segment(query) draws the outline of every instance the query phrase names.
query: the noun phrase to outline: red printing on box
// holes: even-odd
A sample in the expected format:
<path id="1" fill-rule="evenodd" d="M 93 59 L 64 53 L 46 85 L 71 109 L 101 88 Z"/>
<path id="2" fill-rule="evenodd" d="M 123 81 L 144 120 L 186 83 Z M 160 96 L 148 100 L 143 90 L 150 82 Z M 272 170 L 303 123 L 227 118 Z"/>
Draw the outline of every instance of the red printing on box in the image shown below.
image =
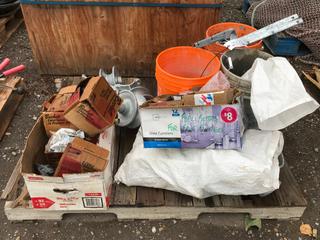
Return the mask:
<path id="1" fill-rule="evenodd" d="M 68 101 L 66 106 L 67 106 L 66 108 L 70 107 L 72 104 L 80 99 L 80 91 L 78 88 L 71 96 Z"/>
<path id="2" fill-rule="evenodd" d="M 34 197 L 36 198 L 31 198 L 33 207 L 38 209 L 49 208 L 55 203 L 55 202 L 45 197 Z"/>
<path id="3" fill-rule="evenodd" d="M 97 128 L 102 129 L 108 125 L 104 120 L 102 120 L 100 116 L 92 109 L 90 109 L 87 113 L 86 119 L 93 125 Z"/>
<path id="4" fill-rule="evenodd" d="M 109 207 L 110 205 L 110 197 L 108 196 L 105 198 L 106 202 L 106 206 Z"/>
<path id="5" fill-rule="evenodd" d="M 57 176 L 62 176 L 63 174 L 74 173 L 81 173 L 81 168 L 82 170 L 81 163 L 81 162 L 75 160 L 71 157 L 67 156 L 65 156 L 59 161 L 62 161 L 62 163 L 58 173 L 57 172 Z"/>
<path id="6" fill-rule="evenodd" d="M 44 178 L 39 176 L 28 176 L 28 180 L 33 181 L 40 181 L 44 180 Z"/>
<path id="7" fill-rule="evenodd" d="M 95 197 L 102 196 L 102 193 L 85 193 L 85 196 L 90 197 Z"/>

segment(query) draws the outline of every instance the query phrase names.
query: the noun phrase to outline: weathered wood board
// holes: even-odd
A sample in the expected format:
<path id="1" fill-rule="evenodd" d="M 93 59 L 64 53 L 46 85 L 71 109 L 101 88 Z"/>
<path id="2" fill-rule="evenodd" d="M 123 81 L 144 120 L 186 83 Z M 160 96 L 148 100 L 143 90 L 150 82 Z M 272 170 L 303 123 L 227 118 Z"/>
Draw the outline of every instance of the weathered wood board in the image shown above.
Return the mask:
<path id="1" fill-rule="evenodd" d="M 0 141 L 1 141 L 11 121 L 14 116 L 16 111 L 24 96 L 24 94 L 19 94 L 15 92 L 12 92 L 12 90 L 7 88 L 1 88 L 0 86 L 0 123 L 1 121 L 0 128 Z M 21 85 L 23 80 L 19 77 L 11 77 L 13 78 L 9 78 L 6 82 L 1 82 L 0 80 L 0 84 L 4 84 L 11 87 L 15 87 Z"/>
<path id="2" fill-rule="evenodd" d="M 5 43 L 18 28 L 21 24 L 23 21 L 21 10 L 19 9 L 18 11 L 11 13 L 13 14 L 7 17 L 0 18 L 0 49 Z"/>
<path id="3" fill-rule="evenodd" d="M 71 6 L 65 1 L 67 5 L 42 5 L 46 2 L 36 5 L 21 1 L 24 18 L 35 59 L 38 63 L 41 73 L 45 74 L 66 75 L 97 74 L 100 67 L 109 71 L 114 64 L 118 67 L 122 76 L 153 76 L 155 68 L 155 60 L 158 53 L 167 48 L 184 45 L 191 45 L 195 42 L 205 37 L 206 28 L 218 22 L 222 0 L 170 0 L 162 1 L 154 0 L 144 1 L 138 0 L 116 1 L 96 0 L 95 2 L 103 3 L 108 2 L 150 3 L 197 4 L 216 4 L 216 8 L 202 7 L 204 8 L 154 7 L 119 6 Z M 90 2 L 85 0 L 81 3 Z"/>

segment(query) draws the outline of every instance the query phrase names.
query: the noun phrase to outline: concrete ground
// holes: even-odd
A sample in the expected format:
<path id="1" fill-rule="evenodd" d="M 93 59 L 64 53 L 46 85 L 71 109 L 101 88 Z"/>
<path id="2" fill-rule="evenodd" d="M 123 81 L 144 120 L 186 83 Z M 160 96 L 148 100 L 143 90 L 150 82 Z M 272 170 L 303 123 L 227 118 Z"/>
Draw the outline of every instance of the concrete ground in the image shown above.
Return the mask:
<path id="1" fill-rule="evenodd" d="M 319 152 L 320 140 L 319 132 L 320 122 L 320 110 L 299 121 L 283 131 L 285 136 L 285 144 L 284 155 L 294 175 L 299 183 L 308 202 L 308 206 L 301 220 L 291 221 L 284 221 L 268 220 L 263 221 L 262 230 L 252 230 L 245 232 L 242 222 L 243 216 L 220 216 L 208 219 L 203 218 L 197 221 L 181 221 L 177 220 L 155 221 L 138 221 L 120 222 L 102 217 L 94 218 L 88 216 L 70 217 L 61 222 L 52 222 L 48 221 L 13 223 L 7 221 L 4 211 L 0 210 L 0 239 L 92 239 L 283 239 L 309 239 L 299 234 L 299 227 L 301 223 L 307 223 L 315 228 L 319 228 L 320 216 L 319 202 L 320 198 L 319 188 L 320 180 L 320 156 Z M 18 110 L 3 140 L 0 144 L 0 189 L 3 189 L 20 155 L 24 145 L 27 135 L 34 123 L 34 118 L 38 116 L 42 102 L 54 92 L 53 77 L 43 77 L 37 74 L 37 68 L 34 62 L 25 28 L 23 25 L 11 38 L 0 51 L 0 59 L 11 57 L 13 64 L 25 63 L 27 70 L 22 74 L 27 81 L 28 93 Z M 241 0 L 227 0 L 223 15 L 223 21 L 229 20 L 245 22 L 240 10 Z M 319 91 L 308 82 L 304 82 L 305 86 L 316 99 L 320 100 Z M 311 68 L 292 61 L 300 74 L 302 69 Z M 4 201 L 1 201 L 0 208 L 3 209 Z"/>

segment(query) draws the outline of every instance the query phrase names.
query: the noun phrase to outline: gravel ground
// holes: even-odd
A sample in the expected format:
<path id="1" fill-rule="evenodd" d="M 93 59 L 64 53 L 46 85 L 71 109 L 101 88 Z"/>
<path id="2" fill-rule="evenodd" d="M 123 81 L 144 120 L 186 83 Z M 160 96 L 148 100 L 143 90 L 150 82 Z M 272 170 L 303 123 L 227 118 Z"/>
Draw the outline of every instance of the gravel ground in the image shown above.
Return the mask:
<path id="1" fill-rule="evenodd" d="M 285 221 L 265 220 L 261 230 L 254 230 L 245 232 L 240 220 L 236 224 L 225 216 L 213 221 L 178 221 L 174 220 L 158 221 L 136 221 L 124 222 L 101 220 L 85 216 L 78 218 L 68 218 L 61 222 L 52 222 L 48 221 L 36 222 L 11 223 L 6 220 L 3 210 L 0 211 L 0 239 L 128 239 L 283 239 L 309 239 L 299 234 L 299 227 L 301 223 L 308 223 L 315 228 L 319 228 L 320 216 L 319 204 L 320 196 L 319 189 L 320 179 L 319 175 L 320 169 L 319 163 L 320 159 L 319 149 L 320 143 L 319 131 L 320 121 L 320 112 L 319 110 L 299 121 L 283 131 L 285 136 L 285 144 L 284 155 L 294 175 L 299 183 L 308 202 L 308 206 L 301 220 L 293 221 Z M 23 25 L 13 36 L 0 51 L 0 59 L 11 57 L 13 64 L 25 63 L 27 70 L 22 74 L 27 83 L 28 93 L 18 110 L 3 140 L 0 144 L 0 169 L 4 169 L 0 173 L 0 189 L 3 189 L 21 153 L 28 133 L 35 122 L 34 119 L 39 115 L 41 103 L 54 92 L 53 77 L 44 77 L 37 74 L 37 68 L 34 62 L 25 28 Z M 223 21 L 235 21 L 246 22 L 240 10 L 241 0 L 226 0 Z M 306 89 L 320 102 L 319 91 L 309 83 L 305 82 Z M 298 71 L 311 68 L 291 60 Z M 3 209 L 4 202 L 2 200 L 0 208 Z"/>

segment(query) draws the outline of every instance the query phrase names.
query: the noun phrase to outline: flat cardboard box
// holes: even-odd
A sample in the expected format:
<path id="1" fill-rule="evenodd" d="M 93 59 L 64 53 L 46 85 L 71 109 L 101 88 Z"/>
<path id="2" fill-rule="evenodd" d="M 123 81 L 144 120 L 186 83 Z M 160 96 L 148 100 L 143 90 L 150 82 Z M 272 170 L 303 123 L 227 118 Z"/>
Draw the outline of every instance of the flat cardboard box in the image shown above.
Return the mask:
<path id="1" fill-rule="evenodd" d="M 40 211 L 71 210 L 96 210 L 107 209 L 109 206 L 111 194 L 112 177 L 113 165 L 115 156 L 114 153 L 114 147 L 115 130 L 113 126 L 109 128 L 100 135 L 98 145 L 109 151 L 107 159 L 108 163 L 103 171 L 75 174 L 65 174 L 61 177 L 50 177 L 38 175 L 34 173 L 34 163 L 41 163 L 45 157 L 44 151 L 48 138 L 45 132 L 42 116 L 40 117 L 29 134 L 22 156 L 22 167 L 21 171 L 31 198 L 32 206 Z"/>
<path id="2" fill-rule="evenodd" d="M 209 93 L 196 93 L 183 96 L 166 97 L 170 101 L 163 101 L 156 98 L 145 103 L 139 109 L 141 121 L 141 125 L 145 148 L 195 148 L 218 149 L 241 149 L 241 139 L 244 129 L 242 117 L 242 110 L 240 104 L 236 103 L 232 103 L 234 95 L 233 90 Z"/>
<path id="3" fill-rule="evenodd" d="M 67 146 L 60 160 L 57 168 L 54 175 L 60 177 L 64 174 L 73 173 L 77 173 L 94 172 L 103 171 L 107 164 L 107 160 L 109 153 L 109 151 L 105 149 L 87 141 L 77 137 Z"/>
<path id="4" fill-rule="evenodd" d="M 90 79 L 82 82 L 78 86 L 77 90 L 70 99 L 68 104 L 68 108 L 64 111 L 64 116 L 67 120 L 86 133 L 90 136 L 94 136 L 102 132 L 107 128 L 113 125 L 118 110 L 122 102 L 121 99 L 103 77 L 94 77 Z"/>
<path id="5" fill-rule="evenodd" d="M 67 105 L 70 98 L 75 91 L 77 86 L 76 85 L 73 85 L 62 88 L 57 95 L 53 96 L 49 101 L 45 102 L 43 111 L 42 113 L 44 124 L 46 131 L 47 135 L 50 137 L 52 132 L 55 132 L 61 128 L 68 128 L 77 129 L 75 126 L 65 119 L 63 114 L 66 109 L 68 105 Z"/>
<path id="6" fill-rule="evenodd" d="M 232 89 L 222 91 L 214 92 L 199 92 L 189 93 L 185 95 L 164 95 L 156 97 L 146 102 L 139 107 L 143 108 L 152 108 L 156 107 L 159 108 L 174 107 L 201 106 L 229 104 L 233 102 L 236 91 Z"/>

